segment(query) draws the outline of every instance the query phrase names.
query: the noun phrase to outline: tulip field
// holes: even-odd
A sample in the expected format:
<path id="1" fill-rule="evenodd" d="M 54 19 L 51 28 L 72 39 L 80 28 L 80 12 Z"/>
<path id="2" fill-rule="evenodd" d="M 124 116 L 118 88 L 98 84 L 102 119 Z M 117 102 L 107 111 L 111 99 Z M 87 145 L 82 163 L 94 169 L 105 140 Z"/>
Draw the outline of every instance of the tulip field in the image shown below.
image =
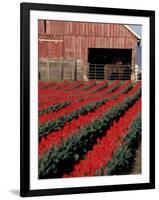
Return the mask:
<path id="1" fill-rule="evenodd" d="M 39 145 L 38 151 L 39 153 L 39 179 L 54 178 L 81 177 L 90 176 L 117 175 L 131 174 L 135 159 L 136 151 L 141 142 L 141 82 L 133 83 L 130 80 L 126 81 L 114 80 L 116 81 L 110 81 L 104 80 L 99 82 L 95 81 L 84 82 L 82 81 L 70 81 L 66 80 L 62 82 L 48 81 L 50 82 L 39 81 Z"/>

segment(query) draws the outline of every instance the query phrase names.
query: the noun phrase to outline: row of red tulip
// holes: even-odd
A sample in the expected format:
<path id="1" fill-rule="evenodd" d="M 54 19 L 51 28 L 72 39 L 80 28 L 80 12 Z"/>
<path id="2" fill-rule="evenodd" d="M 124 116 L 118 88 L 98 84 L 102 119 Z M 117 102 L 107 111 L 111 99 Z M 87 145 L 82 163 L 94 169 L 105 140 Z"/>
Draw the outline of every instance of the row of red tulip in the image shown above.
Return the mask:
<path id="1" fill-rule="evenodd" d="M 95 84 L 91 82 L 89 84 L 85 84 L 81 83 L 78 88 L 75 87 L 69 91 L 67 91 L 68 89 L 67 90 L 63 90 L 63 91 L 59 89 L 58 90 L 54 90 L 51 88 L 45 92 L 45 95 L 41 94 L 40 96 L 39 94 L 39 107 L 40 105 L 39 109 L 41 111 L 43 109 L 45 109 L 50 106 L 55 105 L 54 101 L 59 102 L 63 99 L 70 97 L 72 93 L 72 96 L 76 91 L 76 93 L 81 90 L 83 90 L 86 86 L 90 85 L 91 87 Z M 61 88 L 64 89 L 65 89 L 65 87 Z M 70 87 L 72 88 L 72 84 Z M 84 92 L 86 91 L 85 89 Z M 63 100 L 62 102 L 64 102 Z"/>
<path id="2" fill-rule="evenodd" d="M 47 83 L 40 81 L 39 84 L 39 88 L 40 90 L 44 90 L 48 88 L 56 85 L 57 83 L 53 81 L 45 82 Z"/>
<path id="3" fill-rule="evenodd" d="M 40 98 L 42 96 L 44 96 L 50 92 L 52 92 L 52 90 L 55 90 L 60 89 L 67 86 L 71 84 L 72 83 L 67 80 L 66 80 L 62 82 L 54 85 L 49 86 L 49 87 L 42 90 L 39 90 L 39 94 Z"/>
<path id="4" fill-rule="evenodd" d="M 72 83 L 69 85 L 67 85 L 67 86 L 57 90 L 51 92 L 50 90 L 49 92 L 44 95 L 39 96 L 39 99 L 40 103 L 46 103 L 50 101 L 52 101 L 57 98 L 61 98 L 59 97 L 63 96 L 67 97 L 74 94 L 74 92 L 78 93 L 79 91 L 83 90 L 83 92 L 86 92 L 95 85 L 97 84 L 93 81 L 94 82 L 89 82 L 88 84 L 84 84 L 80 81 L 76 81 L 78 82 Z M 85 90 L 85 88 L 87 88 L 88 86 L 88 90 Z"/>
<path id="5" fill-rule="evenodd" d="M 109 130 L 106 131 L 105 136 L 100 139 L 98 137 L 97 144 L 93 146 L 93 149 L 86 154 L 84 159 L 74 166 L 74 170 L 69 174 L 66 174 L 62 177 L 75 177 L 92 176 L 97 174 L 97 171 L 104 167 L 106 171 L 106 169 L 107 163 L 108 165 L 109 160 L 112 160 L 113 156 L 122 144 L 123 139 L 126 135 L 128 133 L 129 129 L 134 121 L 141 111 L 141 98 L 123 115 L 125 116 L 120 117 L 119 121 L 114 121 L 113 125 L 111 126 Z M 105 170 L 105 174 L 107 173 Z"/>
<path id="6" fill-rule="evenodd" d="M 113 99 L 113 100 L 108 102 L 97 109 L 93 112 L 88 113 L 87 115 L 81 116 L 79 118 L 75 119 L 72 120 L 71 123 L 66 123 L 63 128 L 63 129 L 58 131 L 49 133 L 46 137 L 46 138 L 43 137 L 40 142 L 39 145 L 39 154 L 41 158 L 45 152 L 46 153 L 50 148 L 51 148 L 54 146 L 59 145 L 65 140 L 66 140 L 74 134 L 78 134 L 81 128 L 87 127 L 87 126 L 95 121 L 95 120 L 100 118 L 106 113 L 113 107 L 125 101 L 128 97 L 133 96 L 137 93 L 136 92 L 140 89 L 140 85 L 139 83 L 135 85 L 134 88 L 127 93 L 122 95 L 117 99 Z"/>
<path id="7" fill-rule="evenodd" d="M 83 90 L 85 87 L 89 87 L 89 86 L 91 87 L 95 85 L 96 83 L 95 81 L 91 81 L 87 83 L 85 83 L 81 81 L 72 82 L 68 81 L 63 81 L 65 82 L 60 83 L 53 87 L 49 87 L 48 89 L 44 91 L 44 90 L 41 92 L 39 94 L 40 99 L 42 98 L 49 97 L 51 98 L 53 96 L 57 96 L 61 94 L 61 92 L 65 92 L 66 91 L 67 93 L 71 92 L 72 94 L 72 89 L 77 91 L 76 86 L 79 86 L 79 90 L 78 88 L 79 91 L 81 87 Z M 51 92 L 55 91 L 54 92 L 54 93 Z"/>
<path id="8" fill-rule="evenodd" d="M 61 92 L 57 95 L 53 93 L 55 92 L 51 92 L 51 96 L 47 95 L 43 99 L 39 100 L 39 111 L 41 111 L 48 108 L 48 107 L 53 106 L 60 103 L 71 102 L 73 102 L 77 100 L 83 98 L 81 97 L 86 97 L 86 95 L 87 95 L 91 92 L 93 88 L 96 89 L 97 89 L 105 85 L 106 83 L 105 81 L 99 84 L 95 85 L 95 87 L 93 87 L 94 83 L 95 82 L 91 82 L 88 84 L 81 85 L 81 87 L 75 88 L 73 89 L 69 92 L 59 91 Z M 84 90 L 85 87 L 88 87 L 91 86 L 88 90 Z"/>
<path id="9" fill-rule="evenodd" d="M 83 97 L 83 101 L 79 101 L 81 100 L 81 96 L 77 98 L 73 98 L 70 102 L 74 102 L 69 106 L 62 109 L 57 112 L 51 112 L 43 115 L 39 117 L 39 124 L 42 125 L 51 121 L 53 121 L 57 120 L 57 119 L 68 115 L 79 110 L 88 105 L 102 100 L 114 97 L 116 95 L 121 93 L 124 89 L 128 87 L 131 83 L 127 82 L 121 86 L 123 87 L 117 89 L 116 91 L 109 94 L 106 92 L 108 91 L 107 88 L 102 90 L 103 91 L 97 92 L 92 93 L 94 94 L 88 94 L 88 95 Z M 67 100 L 63 101 L 66 102 L 66 101 Z"/>

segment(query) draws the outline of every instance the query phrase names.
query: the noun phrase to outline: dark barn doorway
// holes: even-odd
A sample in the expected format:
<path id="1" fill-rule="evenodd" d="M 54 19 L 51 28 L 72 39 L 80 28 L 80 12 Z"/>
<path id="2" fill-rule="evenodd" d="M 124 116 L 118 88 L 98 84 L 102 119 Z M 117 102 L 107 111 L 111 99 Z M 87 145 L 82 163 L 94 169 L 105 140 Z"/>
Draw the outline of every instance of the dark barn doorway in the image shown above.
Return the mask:
<path id="1" fill-rule="evenodd" d="M 124 49 L 98 48 L 89 48 L 88 51 L 88 57 L 89 69 L 88 78 L 92 80 L 92 79 L 103 80 L 105 77 L 105 66 L 109 64 L 112 67 L 116 67 L 117 65 L 128 66 L 128 68 L 131 68 L 132 50 L 133 49 Z M 114 75 L 110 75 L 112 76 L 108 78 L 112 80 L 117 79 L 118 79 L 119 75 L 118 72 L 114 72 Z M 120 79 L 125 79 L 125 78 L 125 74 L 122 78 L 120 75 Z M 127 73 L 129 72 L 130 73 L 130 69 L 126 69 Z M 130 79 L 130 75 L 126 78 L 126 79 Z"/>

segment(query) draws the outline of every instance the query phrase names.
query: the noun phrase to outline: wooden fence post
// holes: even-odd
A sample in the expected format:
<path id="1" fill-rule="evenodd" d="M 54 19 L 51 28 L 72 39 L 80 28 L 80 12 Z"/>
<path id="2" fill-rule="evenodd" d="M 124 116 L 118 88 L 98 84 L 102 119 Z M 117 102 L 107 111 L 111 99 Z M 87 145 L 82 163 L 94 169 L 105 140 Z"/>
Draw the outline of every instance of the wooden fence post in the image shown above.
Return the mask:
<path id="1" fill-rule="evenodd" d="M 61 67 L 61 80 L 65 79 L 64 78 L 64 71 L 63 66 L 63 62 L 62 60 Z"/>
<path id="2" fill-rule="evenodd" d="M 75 64 L 74 75 L 74 80 L 77 81 L 77 60 L 75 60 Z"/>
<path id="3" fill-rule="evenodd" d="M 47 59 L 46 63 L 47 61 L 47 64 L 48 76 L 47 75 L 49 81 L 50 77 L 50 72 L 49 68 L 50 66 L 49 59 Z"/>

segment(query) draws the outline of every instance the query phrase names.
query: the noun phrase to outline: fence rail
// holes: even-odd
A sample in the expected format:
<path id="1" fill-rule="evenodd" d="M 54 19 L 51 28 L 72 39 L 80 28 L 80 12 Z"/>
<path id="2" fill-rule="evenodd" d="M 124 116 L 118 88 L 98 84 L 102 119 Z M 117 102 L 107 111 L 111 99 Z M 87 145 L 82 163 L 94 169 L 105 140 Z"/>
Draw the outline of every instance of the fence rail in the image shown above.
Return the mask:
<path id="1" fill-rule="evenodd" d="M 49 59 L 43 59 L 39 61 L 39 79 L 58 80 L 84 80 L 84 77 L 88 77 L 85 79 L 92 80 L 105 80 L 103 79 L 112 80 L 141 80 L 141 70 L 139 70 L 138 66 L 134 67 L 130 65 L 126 65 L 108 64 L 96 64 L 84 63 L 80 61 L 82 60 L 69 60 Z"/>
<path id="2" fill-rule="evenodd" d="M 130 80 L 131 78 L 132 70 L 132 66 L 130 65 L 125 65 L 109 64 L 91 64 L 89 65 L 89 69 L 88 78 L 91 79 L 101 79 L 114 80 L 118 79 L 119 80 Z"/>

